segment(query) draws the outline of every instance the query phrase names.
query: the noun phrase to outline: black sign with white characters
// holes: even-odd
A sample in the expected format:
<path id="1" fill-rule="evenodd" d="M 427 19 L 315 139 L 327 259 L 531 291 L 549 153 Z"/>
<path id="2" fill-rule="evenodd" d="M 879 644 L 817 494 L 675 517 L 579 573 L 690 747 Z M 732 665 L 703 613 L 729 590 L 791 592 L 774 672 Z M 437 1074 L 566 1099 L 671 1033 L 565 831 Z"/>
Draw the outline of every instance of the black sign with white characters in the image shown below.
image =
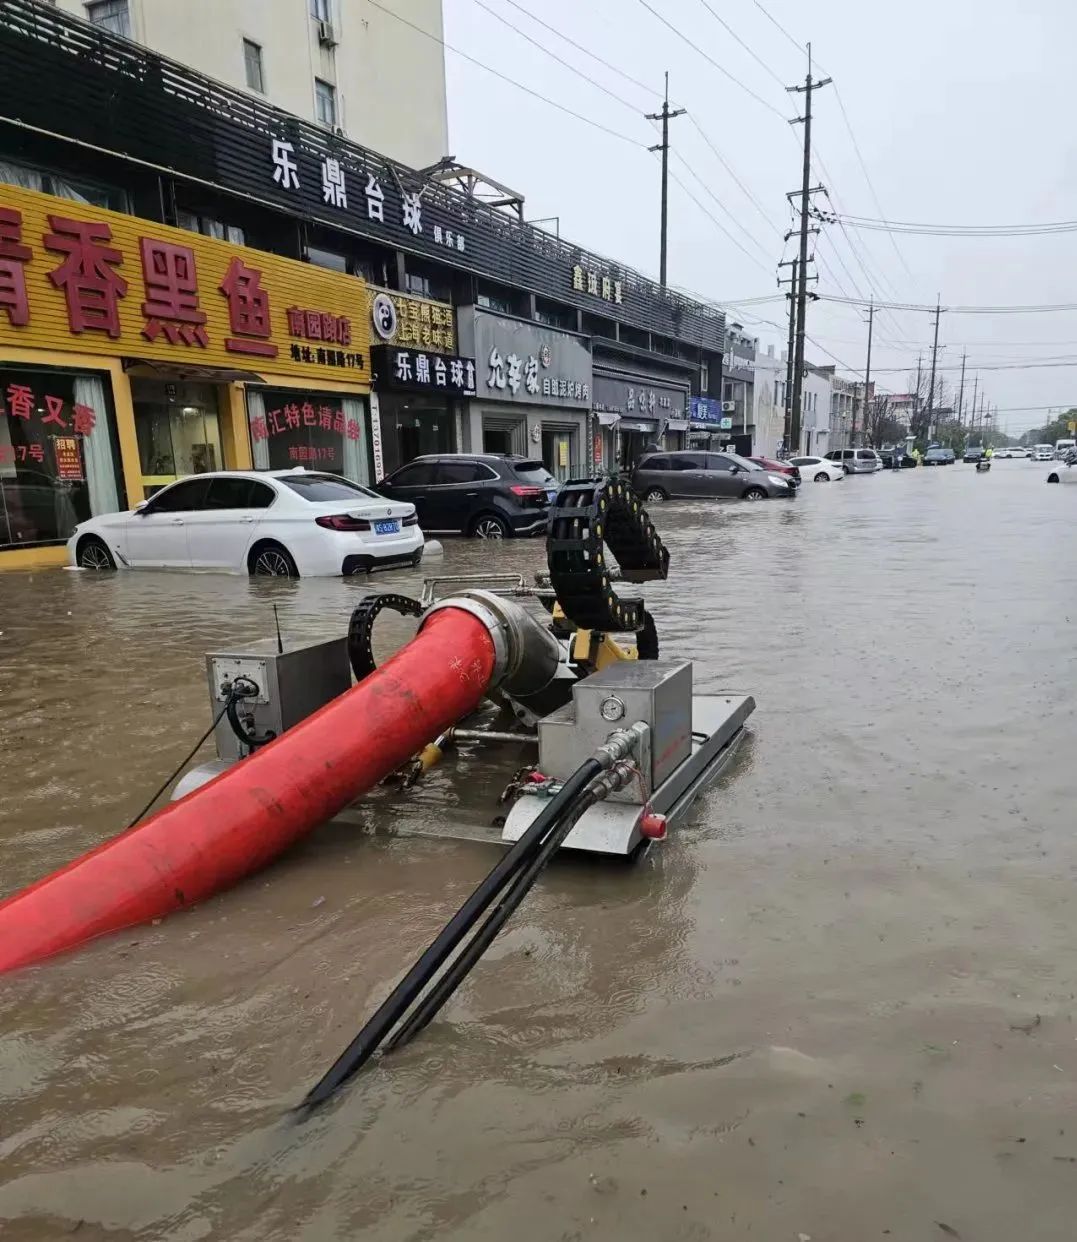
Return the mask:
<path id="1" fill-rule="evenodd" d="M 371 354 L 374 388 L 378 390 L 400 390 L 440 392 L 456 398 L 475 395 L 476 369 L 474 359 L 385 345 L 372 347 Z"/>

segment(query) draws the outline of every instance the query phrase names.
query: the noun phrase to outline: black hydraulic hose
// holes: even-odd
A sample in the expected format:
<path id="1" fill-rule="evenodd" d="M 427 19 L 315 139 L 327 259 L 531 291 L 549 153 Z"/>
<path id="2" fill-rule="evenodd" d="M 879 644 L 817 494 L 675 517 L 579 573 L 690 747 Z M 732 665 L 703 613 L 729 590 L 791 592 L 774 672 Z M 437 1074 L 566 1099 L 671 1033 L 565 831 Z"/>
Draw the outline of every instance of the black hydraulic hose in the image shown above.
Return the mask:
<path id="1" fill-rule="evenodd" d="M 552 857 L 580 818 L 599 798 L 595 791 L 587 790 L 565 813 L 560 821 L 548 835 L 530 862 L 523 868 L 479 930 L 426 995 L 385 1047 L 388 1053 L 405 1045 L 424 1029 L 451 997 L 485 952 L 528 893 Z"/>
<path id="2" fill-rule="evenodd" d="M 603 769 L 598 760 L 589 757 L 563 784 L 516 843 L 506 852 L 370 1018 L 328 1071 L 306 1095 L 300 1107 L 310 1109 L 324 1102 L 368 1061 L 394 1026 L 404 1015 L 452 952 L 505 887 L 531 860 L 549 832 L 555 828 L 591 782 Z"/>

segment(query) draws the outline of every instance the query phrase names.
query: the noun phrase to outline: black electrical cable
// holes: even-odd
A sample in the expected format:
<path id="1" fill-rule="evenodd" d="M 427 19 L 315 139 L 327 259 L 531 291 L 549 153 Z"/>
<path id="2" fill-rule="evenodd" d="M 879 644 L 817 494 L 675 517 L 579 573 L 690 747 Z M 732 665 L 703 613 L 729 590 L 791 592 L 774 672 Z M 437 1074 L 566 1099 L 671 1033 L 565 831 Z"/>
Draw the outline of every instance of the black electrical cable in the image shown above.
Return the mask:
<path id="1" fill-rule="evenodd" d="M 520 873 L 481 927 L 388 1043 L 386 1053 L 405 1045 L 424 1029 L 456 991 L 518 907 L 550 860 L 584 812 L 599 799 L 593 790 L 588 790 L 568 810 L 548 835 L 531 861 Z"/>
<path id="2" fill-rule="evenodd" d="M 326 1073 L 304 1098 L 301 1108 L 307 1110 L 325 1102 L 369 1060 L 389 1033 L 485 911 L 520 870 L 529 864 L 550 831 L 555 828 L 603 767 L 597 760 L 589 758 L 563 783 L 519 840 L 507 851 L 400 981 Z"/>
<path id="3" fill-rule="evenodd" d="M 211 735 L 235 700 L 234 688 L 229 694 L 227 700 L 209 727 L 198 740 L 186 756 L 145 805 L 126 826 L 126 830 L 133 828 L 151 808 Z"/>

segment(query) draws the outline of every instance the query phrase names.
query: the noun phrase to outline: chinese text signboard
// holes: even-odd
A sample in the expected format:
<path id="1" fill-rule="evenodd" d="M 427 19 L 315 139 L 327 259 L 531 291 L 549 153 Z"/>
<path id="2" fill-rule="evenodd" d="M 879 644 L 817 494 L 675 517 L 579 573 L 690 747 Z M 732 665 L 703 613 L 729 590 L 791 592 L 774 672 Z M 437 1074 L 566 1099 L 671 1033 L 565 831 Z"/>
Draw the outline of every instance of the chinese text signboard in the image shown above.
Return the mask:
<path id="1" fill-rule="evenodd" d="M 37 348 L 140 357 L 179 364 L 261 371 L 310 379 L 337 379 L 368 386 L 368 293 L 359 279 L 117 213 L 7 186 L 0 212 L 0 342 Z"/>
<path id="2" fill-rule="evenodd" d="M 356 441 L 362 438 L 362 426 L 357 418 L 347 416 L 340 402 L 320 397 L 316 403 L 308 397 L 280 390 L 264 390 L 263 395 L 265 414 L 250 418 L 251 437 L 256 447 L 261 442 L 266 443 L 270 468 L 281 469 L 297 464 L 311 465 L 340 474 L 345 468 L 343 446 L 345 438 Z"/>
<path id="3" fill-rule="evenodd" d="M 461 347 L 473 351 L 478 371 L 477 395 L 487 399 L 515 403 L 588 409 L 591 405 L 592 361 L 587 341 L 582 337 L 528 321 L 496 315 L 471 306 L 459 310 Z"/>
<path id="4" fill-rule="evenodd" d="M 373 347 L 371 351 L 373 375 L 378 389 L 439 392 L 452 397 L 471 396 L 475 391 L 476 367 L 473 359 L 436 354 L 384 345 Z"/>
<path id="5" fill-rule="evenodd" d="M 690 424 L 693 428 L 709 430 L 728 430 L 733 426 L 731 417 L 724 415 L 722 408 L 723 403 L 719 399 L 693 396 L 690 400 Z"/>
<path id="6" fill-rule="evenodd" d="M 618 414 L 622 416 L 660 420 L 687 418 L 688 398 L 687 386 L 682 389 L 643 377 L 617 376 L 595 375 L 594 388 L 594 409 L 601 412 Z"/>
<path id="7" fill-rule="evenodd" d="M 92 434 L 98 417 L 91 407 L 69 401 L 44 389 L 34 389 L 29 384 L 11 381 L 0 393 L 0 466 L 36 465 L 57 478 L 72 481 L 84 481 L 84 471 L 79 439 Z"/>
<path id="8" fill-rule="evenodd" d="M 456 338 L 453 310 L 450 305 L 412 297 L 392 291 L 373 288 L 371 292 L 371 323 L 374 343 L 393 344 L 425 351 L 452 354 L 456 352 Z"/>

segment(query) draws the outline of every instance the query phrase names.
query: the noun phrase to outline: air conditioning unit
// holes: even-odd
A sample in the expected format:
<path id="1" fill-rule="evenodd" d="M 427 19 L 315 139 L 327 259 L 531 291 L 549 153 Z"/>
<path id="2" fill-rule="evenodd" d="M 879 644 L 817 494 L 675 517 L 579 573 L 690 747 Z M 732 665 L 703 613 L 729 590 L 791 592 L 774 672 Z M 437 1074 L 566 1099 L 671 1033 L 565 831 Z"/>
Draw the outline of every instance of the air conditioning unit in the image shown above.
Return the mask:
<path id="1" fill-rule="evenodd" d="M 736 404 L 735 401 L 722 401 L 721 406 L 723 412 L 728 413 L 735 412 L 736 408 Z"/>
<path id="2" fill-rule="evenodd" d="M 338 41 L 336 37 L 333 25 L 330 21 L 318 20 L 318 37 L 320 45 L 330 49 L 335 47 Z"/>

